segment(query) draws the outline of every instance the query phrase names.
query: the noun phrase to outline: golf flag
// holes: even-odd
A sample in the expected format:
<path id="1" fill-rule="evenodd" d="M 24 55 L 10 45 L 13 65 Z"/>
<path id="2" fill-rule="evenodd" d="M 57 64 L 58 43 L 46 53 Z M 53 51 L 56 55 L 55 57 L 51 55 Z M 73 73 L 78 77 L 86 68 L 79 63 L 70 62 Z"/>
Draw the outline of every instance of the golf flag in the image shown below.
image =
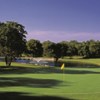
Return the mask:
<path id="1" fill-rule="evenodd" d="M 65 65 L 64 62 L 61 67 L 61 70 L 63 70 Z"/>

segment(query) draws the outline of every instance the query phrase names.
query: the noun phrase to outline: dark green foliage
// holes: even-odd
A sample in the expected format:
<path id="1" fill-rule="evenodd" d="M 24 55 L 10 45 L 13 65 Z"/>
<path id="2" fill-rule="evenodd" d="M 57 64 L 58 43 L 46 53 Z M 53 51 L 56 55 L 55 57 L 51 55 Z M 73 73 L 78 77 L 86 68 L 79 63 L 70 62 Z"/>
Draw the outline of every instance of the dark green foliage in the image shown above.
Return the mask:
<path id="1" fill-rule="evenodd" d="M 96 58 L 100 57 L 100 41 L 89 40 L 91 41 L 83 42 L 82 42 L 78 51 L 79 55 L 81 55 L 86 58 Z"/>
<path id="2" fill-rule="evenodd" d="M 67 55 L 68 46 L 67 42 L 63 41 L 57 44 L 58 46 L 58 52 L 59 58 L 62 57 L 62 58 Z"/>
<path id="3" fill-rule="evenodd" d="M 33 39 L 32 39 L 28 41 L 27 44 L 28 53 L 32 55 L 34 57 L 41 57 L 43 53 L 42 43 L 41 45 L 40 41 Z"/>
<path id="4" fill-rule="evenodd" d="M 6 61 L 6 64 L 8 62 L 11 63 L 11 60 L 10 62 L 8 61 L 9 55 L 11 57 L 15 56 L 19 56 L 22 52 L 23 54 L 23 52 L 26 48 L 26 36 L 24 36 L 28 33 L 24 30 L 24 25 L 23 27 L 20 23 L 19 25 L 17 22 L 6 21 L 8 22 L 2 23 L 1 22 L 0 29 L 0 46 L 2 49 L 1 50 L 1 54 L 5 56 L 6 58 L 5 57 Z M 11 64 L 7 64 L 9 65 Z"/>
<path id="5" fill-rule="evenodd" d="M 43 56 L 50 57 L 54 57 L 55 55 L 55 43 L 54 43 L 50 41 L 47 41 L 43 42 L 42 46 L 43 44 Z"/>

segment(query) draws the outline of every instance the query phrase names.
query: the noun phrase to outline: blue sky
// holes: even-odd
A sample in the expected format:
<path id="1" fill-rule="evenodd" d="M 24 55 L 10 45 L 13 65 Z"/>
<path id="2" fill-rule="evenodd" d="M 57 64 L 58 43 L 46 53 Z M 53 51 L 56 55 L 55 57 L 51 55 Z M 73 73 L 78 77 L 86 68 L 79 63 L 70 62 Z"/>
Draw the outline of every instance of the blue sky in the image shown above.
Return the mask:
<path id="1" fill-rule="evenodd" d="M 100 40 L 100 0 L 0 0 L 0 20 L 1 22 L 10 21 L 15 21 L 25 26 L 26 31 L 28 32 L 27 39 L 28 40 L 32 38 L 37 39 L 41 41 L 44 41 L 49 40 L 55 42 L 66 41 L 75 40 L 82 41 L 86 41 L 92 39 L 96 40 Z"/>

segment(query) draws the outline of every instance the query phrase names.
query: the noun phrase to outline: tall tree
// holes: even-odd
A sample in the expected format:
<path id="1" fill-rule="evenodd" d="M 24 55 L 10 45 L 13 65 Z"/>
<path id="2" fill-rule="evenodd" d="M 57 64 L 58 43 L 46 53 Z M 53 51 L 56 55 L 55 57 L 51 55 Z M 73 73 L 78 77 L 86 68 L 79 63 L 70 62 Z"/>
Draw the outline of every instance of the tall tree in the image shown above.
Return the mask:
<path id="1" fill-rule="evenodd" d="M 62 58 L 67 55 L 68 46 L 68 42 L 67 41 L 63 41 L 57 44 L 59 46 L 58 51 L 61 56 L 59 57 L 63 57 Z"/>
<path id="2" fill-rule="evenodd" d="M 27 42 L 27 45 L 28 53 L 32 55 L 34 57 L 41 57 L 43 53 L 43 50 L 42 45 L 39 40 L 31 39 Z"/>
<path id="3" fill-rule="evenodd" d="M 26 46 L 26 36 L 24 36 L 28 33 L 24 30 L 24 26 L 16 22 L 8 21 L 7 22 L 1 23 L 0 28 L 0 44 L 3 48 L 3 53 L 5 57 L 6 65 L 6 66 L 10 66 L 13 58 L 13 56 L 17 56 L 19 55 L 25 50 Z"/>
<path id="4" fill-rule="evenodd" d="M 43 47 L 43 56 L 49 57 L 53 57 L 54 56 L 55 44 L 54 42 L 49 41 L 45 41 L 42 43 Z"/>
<path id="5" fill-rule="evenodd" d="M 69 58 L 72 58 L 72 56 L 78 55 L 78 44 L 80 44 L 76 41 L 75 40 L 68 42 L 68 44 L 67 55 L 71 57 Z"/>
<path id="6" fill-rule="evenodd" d="M 55 43 L 50 41 L 47 41 L 43 42 L 42 46 L 43 44 L 43 55 L 47 57 L 53 57 L 54 58 L 54 62 L 55 66 L 57 66 L 58 60 L 62 55 L 62 50 L 61 52 L 62 48 L 62 47 L 60 43 Z"/>
<path id="7" fill-rule="evenodd" d="M 85 58 L 89 58 L 90 57 L 90 53 L 89 46 L 87 42 L 83 42 L 81 46 L 80 47 L 79 52 L 78 50 L 79 54 L 79 55 L 83 56 Z"/>
<path id="8" fill-rule="evenodd" d="M 100 43 L 98 41 L 90 40 L 91 41 L 87 41 L 89 42 L 89 46 L 90 56 L 92 58 L 96 57 L 100 57 Z"/>
<path id="9" fill-rule="evenodd" d="M 60 58 L 64 56 L 63 53 L 64 55 L 64 53 L 62 49 L 63 47 L 63 45 L 59 43 L 57 43 L 56 45 L 55 43 L 54 52 L 54 56 L 53 54 L 54 59 L 54 63 L 56 67 L 59 59 Z"/>

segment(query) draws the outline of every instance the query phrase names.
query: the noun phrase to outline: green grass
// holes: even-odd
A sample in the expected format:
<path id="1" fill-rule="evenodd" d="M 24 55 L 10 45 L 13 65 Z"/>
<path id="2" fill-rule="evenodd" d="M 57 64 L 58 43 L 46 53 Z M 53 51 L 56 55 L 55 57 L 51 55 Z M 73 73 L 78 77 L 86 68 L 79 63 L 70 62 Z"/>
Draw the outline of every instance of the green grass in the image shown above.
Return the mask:
<path id="1" fill-rule="evenodd" d="M 65 65 L 64 75 L 63 72 L 59 67 L 57 68 L 50 67 L 36 66 L 30 64 L 26 64 L 12 63 L 12 67 L 8 68 L 4 68 L 3 65 L 5 65 L 4 62 L 0 62 L 0 66 L 3 66 L 1 67 L 0 68 L 0 99 L 3 100 L 22 100 L 20 99 L 29 100 L 42 100 L 40 99 L 47 100 L 56 100 L 54 99 L 61 100 L 72 100 L 70 99 L 77 100 L 100 100 L 100 69 L 98 65 L 98 67 L 86 68 L 77 68 L 79 67 L 74 68 L 66 66 Z M 90 62 L 94 61 L 97 65 L 97 62 L 99 65 L 99 60 L 97 59 L 91 59 Z M 89 63 L 89 61 L 83 60 L 79 60 L 77 61 L 81 61 L 85 63 L 85 61 Z M 68 62 L 68 59 L 67 60 Z M 74 60 L 75 62 L 75 59 Z"/>

